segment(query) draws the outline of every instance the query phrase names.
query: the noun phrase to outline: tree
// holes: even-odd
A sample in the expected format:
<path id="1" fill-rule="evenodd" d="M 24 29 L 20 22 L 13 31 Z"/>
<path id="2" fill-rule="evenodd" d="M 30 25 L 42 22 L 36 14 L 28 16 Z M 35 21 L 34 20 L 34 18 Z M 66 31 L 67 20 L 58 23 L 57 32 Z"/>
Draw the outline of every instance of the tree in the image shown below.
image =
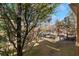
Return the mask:
<path id="1" fill-rule="evenodd" d="M 59 33 L 61 32 L 61 29 L 63 29 L 63 25 L 64 25 L 63 21 L 58 21 L 57 19 L 55 26 L 56 24 L 56 30 L 58 34 L 59 37 Z"/>
<path id="2" fill-rule="evenodd" d="M 13 43 L 14 48 L 17 50 L 17 55 L 19 56 L 23 55 L 24 46 L 27 45 L 28 45 L 29 41 L 30 43 L 29 35 L 32 30 L 33 32 L 33 30 L 36 26 L 38 22 L 38 20 L 42 21 L 46 19 L 53 9 L 59 5 L 60 4 L 22 4 L 18 3 L 20 4 L 0 4 L 0 6 L 2 11 L 0 15 L 1 15 L 4 20 L 4 21 L 6 25 L 6 30 L 8 38 L 8 40 L 9 40 L 12 45 Z"/>
<path id="3" fill-rule="evenodd" d="M 74 17 L 72 13 L 71 12 L 70 16 L 66 17 L 64 20 L 64 27 L 66 31 L 67 37 L 68 39 L 68 35 L 71 34 L 76 35 L 76 31 L 75 22 L 76 18 L 75 20 Z"/>

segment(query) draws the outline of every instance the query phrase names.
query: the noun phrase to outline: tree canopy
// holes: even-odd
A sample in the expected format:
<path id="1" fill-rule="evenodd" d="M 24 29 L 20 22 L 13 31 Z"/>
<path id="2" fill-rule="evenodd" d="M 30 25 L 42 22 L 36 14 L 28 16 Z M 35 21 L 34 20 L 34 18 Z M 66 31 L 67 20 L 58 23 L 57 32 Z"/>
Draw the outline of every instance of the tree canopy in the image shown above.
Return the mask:
<path id="1" fill-rule="evenodd" d="M 43 21 L 47 18 L 48 18 L 51 13 L 59 4 L 53 4 L 49 3 L 51 4 L 43 3 L 39 4 L 41 3 L 36 4 L 34 3 L 30 4 L 32 3 L 28 3 L 20 4 L 22 3 L 16 4 L 12 3 L 14 4 L 8 4 L 10 3 L 6 4 L 7 3 L 3 4 L 0 4 L 0 8 L 1 12 L 0 13 L 1 17 L 5 23 L 7 25 L 5 25 L 7 36 L 8 39 L 11 44 L 13 44 L 14 47 L 17 51 L 17 55 L 23 55 L 23 49 L 26 42 L 27 42 L 28 44 L 30 39 L 28 39 L 29 35 L 30 32 L 35 28 L 38 23 L 38 21 Z M 33 40 L 32 38 L 31 42 Z"/>

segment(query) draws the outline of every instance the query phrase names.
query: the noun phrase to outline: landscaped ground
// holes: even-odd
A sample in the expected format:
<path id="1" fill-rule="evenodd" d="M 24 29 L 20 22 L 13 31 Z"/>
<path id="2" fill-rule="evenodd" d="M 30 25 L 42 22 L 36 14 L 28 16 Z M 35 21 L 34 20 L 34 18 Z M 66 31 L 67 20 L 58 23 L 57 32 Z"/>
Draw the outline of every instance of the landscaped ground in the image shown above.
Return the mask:
<path id="1" fill-rule="evenodd" d="M 38 44 L 40 45 L 35 46 L 30 52 L 31 53 L 27 54 L 25 52 L 24 56 L 25 55 L 28 56 L 26 55 L 33 56 L 75 56 L 75 41 L 69 41 L 65 40 L 59 41 L 55 43 L 50 40 L 46 40 L 48 39 L 42 41 Z M 1 43 L 0 45 L 2 45 Z M 50 41 L 51 41 L 51 42 L 50 43 Z"/>
<path id="2" fill-rule="evenodd" d="M 44 40 L 43 42 L 40 42 L 40 45 L 33 48 L 29 55 L 34 56 L 74 56 L 75 54 L 75 42 L 73 41 L 60 41 L 56 43 L 52 43 Z"/>

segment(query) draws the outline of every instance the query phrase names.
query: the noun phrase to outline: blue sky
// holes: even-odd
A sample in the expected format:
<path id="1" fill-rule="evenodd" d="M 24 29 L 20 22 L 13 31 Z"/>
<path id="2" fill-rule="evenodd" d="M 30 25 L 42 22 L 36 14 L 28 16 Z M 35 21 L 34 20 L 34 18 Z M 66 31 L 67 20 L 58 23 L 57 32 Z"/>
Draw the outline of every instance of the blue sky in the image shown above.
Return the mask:
<path id="1" fill-rule="evenodd" d="M 62 20 L 67 16 L 70 14 L 70 10 L 71 10 L 68 4 L 66 3 L 62 3 L 64 4 L 60 4 L 52 13 L 53 13 L 52 16 L 52 20 L 49 22 L 52 24 L 56 24 L 54 23 L 58 20 L 61 21 Z"/>

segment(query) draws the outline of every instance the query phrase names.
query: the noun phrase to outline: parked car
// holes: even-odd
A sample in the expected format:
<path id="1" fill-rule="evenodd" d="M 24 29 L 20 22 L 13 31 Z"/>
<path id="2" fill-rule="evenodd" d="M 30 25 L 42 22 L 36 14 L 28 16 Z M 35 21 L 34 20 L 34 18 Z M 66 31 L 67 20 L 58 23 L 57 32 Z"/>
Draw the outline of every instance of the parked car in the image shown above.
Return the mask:
<path id="1" fill-rule="evenodd" d="M 39 36 L 47 38 L 51 38 L 55 39 L 56 36 L 54 34 L 50 32 L 43 32 L 39 34 L 41 35 Z"/>
<path id="2" fill-rule="evenodd" d="M 70 34 L 67 36 L 66 36 L 65 40 L 74 41 L 76 41 L 76 35 Z"/>

